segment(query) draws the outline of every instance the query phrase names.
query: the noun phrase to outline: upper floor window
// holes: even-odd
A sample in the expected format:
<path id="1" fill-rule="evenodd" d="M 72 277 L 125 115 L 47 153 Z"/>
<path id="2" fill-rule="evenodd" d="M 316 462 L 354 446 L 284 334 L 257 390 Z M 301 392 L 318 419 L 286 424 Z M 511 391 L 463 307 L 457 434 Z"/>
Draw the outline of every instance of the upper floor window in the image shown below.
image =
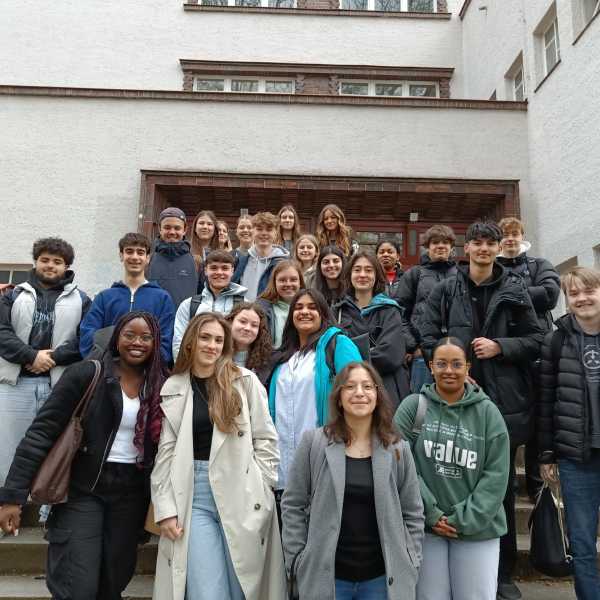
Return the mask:
<path id="1" fill-rule="evenodd" d="M 229 6 L 238 6 L 261 7 L 284 8 L 293 8 L 297 5 L 295 0 L 199 0 L 199 4 L 206 5 Z"/>
<path id="2" fill-rule="evenodd" d="M 263 93 L 270 93 L 293 94 L 295 90 L 294 81 L 289 79 L 273 78 L 256 78 L 240 76 L 225 77 L 203 76 L 195 76 L 195 80 L 194 91 L 201 91 Z"/>
<path id="3" fill-rule="evenodd" d="M 393 81 L 368 81 L 342 80 L 340 86 L 340 94 L 345 95 L 377 96 L 400 97 L 439 97 L 439 87 L 437 83 L 423 82 Z"/>
<path id="4" fill-rule="evenodd" d="M 583 4 L 584 18 L 586 24 L 590 22 L 594 16 L 600 12 L 600 0 L 583 0 Z"/>
<path id="5" fill-rule="evenodd" d="M 31 270 L 31 265 L 0 265 L 0 284 L 9 284 L 18 285 L 25 282 L 27 279 L 30 268 Z"/>
<path id="6" fill-rule="evenodd" d="M 514 93 L 515 101 L 523 101 L 525 98 L 524 80 L 522 67 L 515 76 L 513 81 L 514 85 Z"/>
<path id="7" fill-rule="evenodd" d="M 544 58 L 545 74 L 548 74 L 560 59 L 560 50 L 558 30 L 558 21 L 555 19 L 545 33 L 543 37 L 544 45 Z"/>
<path id="8" fill-rule="evenodd" d="M 341 0 L 341 8 L 345 10 L 369 10 L 378 11 L 433 12 L 437 12 L 437 0 Z"/>

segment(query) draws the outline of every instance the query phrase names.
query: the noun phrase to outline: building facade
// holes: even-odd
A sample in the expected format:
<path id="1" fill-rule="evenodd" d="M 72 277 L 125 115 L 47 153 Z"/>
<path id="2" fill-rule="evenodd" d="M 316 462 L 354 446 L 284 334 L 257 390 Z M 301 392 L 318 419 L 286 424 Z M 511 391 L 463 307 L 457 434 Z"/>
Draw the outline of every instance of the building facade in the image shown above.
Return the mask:
<path id="1" fill-rule="evenodd" d="M 459 235 L 458 256 L 465 229 L 472 220 L 516 215 L 523 219 L 534 251 L 563 268 L 576 264 L 600 266 L 600 100 L 595 88 L 600 77 L 600 22 L 598 0 L 207 0 L 109 0 L 21 3 L 0 0 L 0 167 L 3 223 L 0 245 L 0 283 L 17 283 L 31 263 L 30 251 L 34 238 L 57 234 L 75 245 L 77 282 L 91 294 L 120 278 L 117 241 L 127 230 L 155 234 L 158 213 L 169 204 L 183 208 L 191 221 L 200 209 L 212 210 L 232 227 L 241 212 L 276 211 L 287 202 L 296 205 L 305 229 L 311 230 L 323 205 L 338 203 L 364 246 L 391 237 L 402 243 L 404 265 L 419 262 L 419 236 L 434 222 L 450 223 Z"/>

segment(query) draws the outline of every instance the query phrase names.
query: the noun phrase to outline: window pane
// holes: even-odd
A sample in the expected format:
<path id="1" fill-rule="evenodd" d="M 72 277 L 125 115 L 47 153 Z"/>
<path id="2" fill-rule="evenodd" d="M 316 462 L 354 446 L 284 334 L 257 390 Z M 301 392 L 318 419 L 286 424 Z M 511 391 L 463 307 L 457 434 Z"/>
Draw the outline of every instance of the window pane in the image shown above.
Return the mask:
<path id="1" fill-rule="evenodd" d="M 233 80 L 231 90 L 233 92 L 258 92 L 258 81 L 252 80 Z"/>
<path id="2" fill-rule="evenodd" d="M 293 93 L 293 82 L 289 81 L 277 82 L 279 81 L 266 81 L 265 91 L 269 93 Z"/>
<path id="3" fill-rule="evenodd" d="M 358 83 L 342 82 L 341 87 L 341 94 L 368 95 L 368 83 Z"/>
<path id="4" fill-rule="evenodd" d="M 408 11 L 415 12 L 433 12 L 433 0 L 409 0 L 408 5 Z"/>
<path id="5" fill-rule="evenodd" d="M 14 271 L 12 272 L 12 276 L 11 283 L 17 285 L 18 285 L 27 281 L 28 273 L 28 271 Z"/>
<path id="6" fill-rule="evenodd" d="M 437 97 L 436 85 L 409 85 L 409 95 L 416 97 Z"/>
<path id="7" fill-rule="evenodd" d="M 235 5 L 238 6 L 244 6 L 257 7 L 261 5 L 260 0 L 235 0 Z"/>
<path id="8" fill-rule="evenodd" d="M 521 69 L 516 75 L 515 78 L 515 87 L 519 87 L 523 82 L 523 73 Z"/>
<path id="9" fill-rule="evenodd" d="M 6 284 L 10 283 L 10 271 L 6 271 L 2 270 L 1 272 L 0 270 L 0 284 Z"/>
<path id="10" fill-rule="evenodd" d="M 205 5 L 221 5 L 225 6 L 228 4 L 227 0 L 201 0 L 201 3 Z"/>
<path id="11" fill-rule="evenodd" d="M 520 85 L 519 87 L 515 89 L 515 100 L 518 101 L 523 101 L 524 99 L 524 90 L 523 85 Z"/>
<path id="12" fill-rule="evenodd" d="M 417 231 L 415 230 L 409 230 L 409 234 L 408 253 L 413 255 L 416 254 L 417 250 Z"/>
<path id="13" fill-rule="evenodd" d="M 403 254 L 403 233 L 380 233 L 380 242 L 387 241 L 393 241 L 397 243 L 400 247 L 401 255 Z"/>
<path id="14" fill-rule="evenodd" d="M 367 0 L 343 0 L 342 8 L 346 10 L 367 10 L 368 6 L 367 4 Z"/>
<path id="15" fill-rule="evenodd" d="M 356 236 L 360 244 L 378 244 L 378 232 L 357 232 Z"/>
<path id="16" fill-rule="evenodd" d="M 466 238 L 464 234 L 456 234 L 456 245 L 461 247 L 464 245 Z"/>
<path id="17" fill-rule="evenodd" d="M 555 27 L 554 22 L 552 25 L 547 31 L 544 36 L 545 46 L 547 47 L 554 41 L 555 33 Z"/>
<path id="18" fill-rule="evenodd" d="M 375 89 L 375 94 L 381 96 L 403 96 L 403 88 L 402 84 L 376 84 Z"/>
<path id="19" fill-rule="evenodd" d="M 293 8 L 294 4 L 293 0 L 269 0 L 268 5 L 270 7 L 289 8 Z"/>
<path id="20" fill-rule="evenodd" d="M 553 39 L 551 43 L 547 46 L 546 51 L 546 68 L 548 73 L 557 63 L 556 49 L 555 40 Z"/>
<path id="21" fill-rule="evenodd" d="M 400 0 L 375 0 L 375 10 L 380 11 L 400 11 L 401 9 Z"/>
<path id="22" fill-rule="evenodd" d="M 203 79 L 197 78 L 196 89 L 198 91 L 224 91 L 224 80 L 210 79 Z"/>

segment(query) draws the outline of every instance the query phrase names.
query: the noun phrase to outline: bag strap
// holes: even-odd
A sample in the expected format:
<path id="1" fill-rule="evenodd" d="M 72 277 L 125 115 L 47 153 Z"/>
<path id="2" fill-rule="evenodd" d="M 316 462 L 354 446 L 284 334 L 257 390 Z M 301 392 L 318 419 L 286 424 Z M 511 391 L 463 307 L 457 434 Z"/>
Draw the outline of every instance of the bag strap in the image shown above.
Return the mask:
<path id="1" fill-rule="evenodd" d="M 190 306 L 189 320 L 191 321 L 196 314 L 197 311 L 201 303 L 201 294 L 196 294 L 198 295 L 194 295 L 191 299 Z"/>
<path id="2" fill-rule="evenodd" d="M 83 397 L 77 406 L 73 414 L 73 418 L 78 418 L 81 420 L 85 414 L 92 396 L 97 386 L 101 372 L 101 366 L 99 361 L 95 360 L 91 360 L 90 362 L 94 363 L 95 368 L 95 372 L 91 382 L 86 391 Z"/>
<path id="3" fill-rule="evenodd" d="M 417 411 L 415 417 L 412 430 L 412 434 L 415 442 L 420 436 L 428 405 L 428 399 L 424 394 L 420 393 L 419 396 Z"/>
<path id="4" fill-rule="evenodd" d="M 561 488 L 560 484 L 556 484 L 556 490 L 557 508 L 559 525 L 561 533 L 561 538 L 563 546 L 564 555 L 568 562 L 572 561 L 572 556 L 567 553 L 567 549 L 566 542 L 567 537 L 565 533 L 564 518 L 563 514 L 564 506 L 562 500 L 562 495 Z"/>

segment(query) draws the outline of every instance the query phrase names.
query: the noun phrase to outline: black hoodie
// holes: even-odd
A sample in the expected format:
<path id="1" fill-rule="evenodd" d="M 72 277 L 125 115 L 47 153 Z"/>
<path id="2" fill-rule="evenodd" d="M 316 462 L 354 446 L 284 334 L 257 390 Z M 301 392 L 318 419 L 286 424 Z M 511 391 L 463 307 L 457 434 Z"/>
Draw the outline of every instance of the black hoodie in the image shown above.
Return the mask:
<path id="1" fill-rule="evenodd" d="M 20 376 L 34 377 L 38 376 L 25 369 L 24 365 L 33 364 L 39 350 L 52 349 L 52 344 L 55 304 L 67 284 L 73 283 L 74 277 L 74 272 L 70 270 L 66 271 L 64 279 L 49 289 L 45 289 L 40 285 L 36 276 L 35 269 L 29 271 L 27 282 L 36 290 L 37 304 L 33 320 L 33 324 L 28 343 L 24 343 L 16 335 L 12 325 L 12 310 L 18 287 L 5 293 L 0 300 L 0 357 L 11 363 L 23 365 Z M 67 366 L 82 359 L 79 350 L 79 323 L 76 338 L 56 349 L 50 356 L 55 362 L 57 366 Z M 82 320 L 91 305 L 91 299 L 80 291 L 82 298 Z"/>

